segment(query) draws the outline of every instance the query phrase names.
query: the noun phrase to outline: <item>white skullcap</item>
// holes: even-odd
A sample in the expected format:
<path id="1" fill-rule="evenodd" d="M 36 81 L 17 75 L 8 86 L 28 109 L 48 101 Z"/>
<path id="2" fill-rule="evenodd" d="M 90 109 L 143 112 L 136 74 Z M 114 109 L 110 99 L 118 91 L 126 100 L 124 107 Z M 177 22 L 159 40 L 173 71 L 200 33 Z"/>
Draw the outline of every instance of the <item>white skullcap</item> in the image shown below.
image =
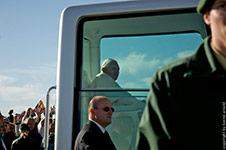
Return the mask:
<path id="1" fill-rule="evenodd" d="M 110 59 L 105 59 L 103 62 L 101 67 L 104 68 L 105 68 L 112 62 L 116 62 L 117 64 L 117 61 L 113 59 L 109 58 Z"/>

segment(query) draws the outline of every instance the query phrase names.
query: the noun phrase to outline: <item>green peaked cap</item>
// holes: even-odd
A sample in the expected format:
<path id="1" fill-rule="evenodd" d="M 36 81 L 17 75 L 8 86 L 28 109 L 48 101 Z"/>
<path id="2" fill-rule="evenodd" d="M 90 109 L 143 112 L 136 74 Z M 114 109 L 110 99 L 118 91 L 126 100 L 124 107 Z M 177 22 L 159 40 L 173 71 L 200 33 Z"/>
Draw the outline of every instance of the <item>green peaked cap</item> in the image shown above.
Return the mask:
<path id="1" fill-rule="evenodd" d="M 204 14 L 207 10 L 211 10 L 210 9 L 215 1 L 216 0 L 200 0 L 198 5 L 197 8 L 197 12 L 201 14 Z"/>

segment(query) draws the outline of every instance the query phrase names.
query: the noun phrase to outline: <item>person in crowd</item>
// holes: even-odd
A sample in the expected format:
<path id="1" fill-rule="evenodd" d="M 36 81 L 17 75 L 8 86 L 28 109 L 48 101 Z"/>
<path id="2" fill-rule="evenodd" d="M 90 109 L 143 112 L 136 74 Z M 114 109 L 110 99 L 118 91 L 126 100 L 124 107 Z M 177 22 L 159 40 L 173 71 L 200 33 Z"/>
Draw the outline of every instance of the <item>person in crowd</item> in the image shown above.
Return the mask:
<path id="1" fill-rule="evenodd" d="M 101 96 L 95 96 L 90 100 L 88 108 L 89 117 L 89 121 L 87 123 L 80 132 L 77 137 L 76 140 L 74 149 L 77 150 L 82 150 L 80 149 L 86 150 L 90 149 L 97 150 L 102 150 L 106 149 L 111 150 L 115 150 L 116 148 L 110 137 L 108 133 L 105 129 L 112 121 L 112 115 L 114 111 L 114 110 L 110 101 L 107 97 Z"/>
<path id="2" fill-rule="evenodd" d="M 3 126 L 7 127 L 5 126 L 7 126 L 8 123 L 9 125 L 10 121 L 7 117 L 3 116 Z"/>
<path id="3" fill-rule="evenodd" d="M 22 122 L 22 120 L 25 114 L 25 111 L 21 111 L 23 112 L 19 114 L 17 112 L 14 116 L 14 121 L 15 129 L 15 133 L 16 137 L 19 137 L 20 133 L 19 132 L 19 126 Z"/>
<path id="4" fill-rule="evenodd" d="M 33 111 L 31 107 L 30 107 L 28 108 L 27 108 L 24 115 L 22 119 L 22 123 L 24 123 L 25 120 L 31 116 L 31 114 Z"/>
<path id="5" fill-rule="evenodd" d="M 8 118 L 12 124 L 14 122 L 13 109 L 10 109 L 8 113 L 9 114 Z"/>
<path id="6" fill-rule="evenodd" d="M 0 111 L 0 126 L 4 125 L 3 124 L 3 116 Z"/>
<path id="7" fill-rule="evenodd" d="M 137 138 L 137 149 L 142 150 L 152 149 L 153 150 L 199 150 L 203 149 L 214 150 L 225 149 L 225 126 L 223 125 L 225 121 L 225 111 L 226 101 L 225 97 L 226 85 L 226 0 L 200 0 L 198 5 L 197 10 L 203 17 L 204 21 L 209 28 L 211 35 L 206 37 L 195 53 L 193 55 L 170 64 L 158 70 L 152 79 L 150 92 L 140 123 Z"/>
<path id="8" fill-rule="evenodd" d="M 4 116 L 3 117 L 3 130 L 2 137 L 4 138 L 6 131 L 7 126 L 10 122 L 8 118 Z"/>
<path id="9" fill-rule="evenodd" d="M 53 115 L 52 118 L 52 123 L 50 123 L 49 128 L 49 146 L 48 150 L 54 150 L 54 146 L 55 132 L 55 115 Z"/>
<path id="10" fill-rule="evenodd" d="M 33 109 L 30 107 L 28 108 L 27 109 L 23 118 L 22 119 L 22 123 L 24 123 L 24 122 L 27 118 L 31 118 L 35 119 L 35 130 L 37 130 L 37 127 L 41 119 L 41 114 L 42 114 L 44 110 L 40 111 L 36 110 L 38 109 Z"/>
<path id="11" fill-rule="evenodd" d="M 51 108 L 50 106 L 50 116 L 53 117 L 51 116 L 55 115 L 55 111 L 56 111 L 55 105 L 54 104 Z"/>
<path id="12" fill-rule="evenodd" d="M 43 138 L 44 134 L 44 127 L 45 121 L 45 117 L 43 118 L 42 119 L 39 123 L 37 127 L 37 129 L 39 133 Z"/>
<path id="13" fill-rule="evenodd" d="M 41 117 L 42 111 L 38 111 L 37 109 L 34 109 L 34 114 L 32 118 L 34 118 L 34 116 L 36 116 L 35 121 L 36 125 L 37 124 L 41 121 Z"/>
<path id="14" fill-rule="evenodd" d="M 102 71 L 98 74 L 96 76 L 90 85 L 90 88 L 106 88 L 121 89 L 120 85 L 115 81 L 118 79 L 119 73 L 120 68 L 116 60 L 112 59 L 107 59 L 103 61 L 101 68 Z M 145 105 L 143 102 L 139 101 L 134 97 L 132 95 L 125 91 L 120 91 L 122 92 L 117 92 L 116 96 L 112 97 L 108 97 L 110 101 L 111 101 L 113 106 L 127 106 L 136 105 L 137 108 L 141 108 L 143 109 Z M 96 95 L 104 95 L 107 93 L 105 92 L 97 92 L 93 94 Z M 120 108 L 121 107 L 117 107 L 116 109 Z M 122 108 L 125 109 L 125 108 L 126 107 Z"/>
<path id="15" fill-rule="evenodd" d="M 26 111 L 22 111 L 19 116 L 20 123 L 21 122 L 22 122 L 23 117 L 25 116 Z"/>
<path id="16" fill-rule="evenodd" d="M 7 150 L 7 146 L 5 145 L 7 145 L 4 139 L 3 138 L 3 133 L 4 135 L 3 130 L 4 128 L 2 124 L 0 127 L 0 150 Z"/>
<path id="17" fill-rule="evenodd" d="M 14 117 L 14 122 L 12 123 L 16 124 L 20 124 L 21 122 L 20 118 L 19 120 L 20 114 L 16 113 Z"/>
<path id="18" fill-rule="evenodd" d="M 36 145 L 40 147 L 41 149 L 42 137 L 38 132 L 35 127 L 35 120 L 31 117 L 27 118 L 24 122 L 26 124 L 27 124 L 30 130 L 29 135 L 29 137 L 35 140 Z"/>
<path id="19" fill-rule="evenodd" d="M 7 150 L 5 142 L 3 139 L 2 134 L 3 136 L 3 131 L 4 127 L 3 124 L 3 120 L 4 116 L 0 113 L 0 150 Z"/>
<path id="20" fill-rule="evenodd" d="M 30 112 L 30 117 L 35 118 L 36 117 L 36 113 L 35 109 L 31 109 Z"/>
<path id="21" fill-rule="evenodd" d="M 29 136 L 30 129 L 27 124 L 22 123 L 21 125 L 20 123 L 20 137 L 13 141 L 13 142 L 11 146 L 11 150 L 40 150 L 40 148 L 36 145 L 36 141 Z"/>
<path id="22" fill-rule="evenodd" d="M 12 142 L 16 139 L 15 130 L 15 125 L 14 124 L 10 122 L 11 123 L 7 124 L 6 129 L 6 131 L 3 138 L 5 142 L 7 149 L 10 149 L 11 147 Z"/>

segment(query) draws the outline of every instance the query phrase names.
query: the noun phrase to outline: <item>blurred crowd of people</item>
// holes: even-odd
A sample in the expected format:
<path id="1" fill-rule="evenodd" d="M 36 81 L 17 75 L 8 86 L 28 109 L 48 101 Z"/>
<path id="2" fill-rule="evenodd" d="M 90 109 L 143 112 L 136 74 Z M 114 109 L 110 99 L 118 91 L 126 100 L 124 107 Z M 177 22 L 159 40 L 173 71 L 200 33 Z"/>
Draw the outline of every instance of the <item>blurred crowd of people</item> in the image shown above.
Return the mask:
<path id="1" fill-rule="evenodd" d="M 39 110 L 35 108 L 27 108 L 26 111 L 22 111 L 19 115 L 17 112 L 14 116 L 14 111 L 13 109 L 9 110 L 8 115 L 9 116 L 5 116 L 0 113 L 0 150 L 32 150 L 30 149 L 37 150 L 42 150 L 43 148 L 44 129 L 45 117 L 45 108 Z M 48 135 L 49 141 L 49 145 L 48 149 L 53 150 L 54 148 L 55 122 L 55 106 L 53 105 L 50 112 L 49 116 L 49 137 Z"/>

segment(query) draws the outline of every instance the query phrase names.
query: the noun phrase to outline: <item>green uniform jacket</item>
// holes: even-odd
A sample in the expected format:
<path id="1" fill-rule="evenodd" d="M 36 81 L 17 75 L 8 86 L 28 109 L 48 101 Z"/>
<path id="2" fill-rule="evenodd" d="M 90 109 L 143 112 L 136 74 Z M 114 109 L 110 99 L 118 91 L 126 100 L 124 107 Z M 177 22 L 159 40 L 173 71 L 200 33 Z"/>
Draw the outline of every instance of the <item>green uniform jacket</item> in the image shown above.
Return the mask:
<path id="1" fill-rule="evenodd" d="M 162 68 L 153 76 L 150 91 L 139 127 L 137 138 L 137 149 L 142 150 L 148 149 L 155 150 L 218 150 L 226 148 L 226 72 L 214 56 L 214 52 L 210 46 L 210 37 L 203 40 L 203 42 L 195 53 L 191 56 L 168 65 Z"/>

